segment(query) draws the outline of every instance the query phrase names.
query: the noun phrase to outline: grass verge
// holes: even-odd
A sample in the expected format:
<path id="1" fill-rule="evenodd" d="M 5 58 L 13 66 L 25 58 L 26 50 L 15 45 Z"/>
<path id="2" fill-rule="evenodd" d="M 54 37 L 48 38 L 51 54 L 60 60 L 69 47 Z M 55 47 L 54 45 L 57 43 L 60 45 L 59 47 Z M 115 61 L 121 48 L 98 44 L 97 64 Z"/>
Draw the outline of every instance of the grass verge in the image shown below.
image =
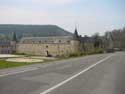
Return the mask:
<path id="1" fill-rule="evenodd" d="M 20 62 L 21 63 L 17 62 L 9 62 L 4 60 L 0 60 L 0 69 L 2 69 L 9 68 L 22 66 L 34 64 L 47 63 L 47 62 L 56 61 L 56 60 L 48 60 L 44 59 L 44 62 L 38 62 L 32 63 Z M 56 59 L 58 60 L 60 59 Z"/>
<path id="2" fill-rule="evenodd" d="M 0 60 L 0 69 L 8 68 L 21 66 L 28 65 L 32 63 L 23 63 L 13 62 L 9 62 L 2 60 Z"/>

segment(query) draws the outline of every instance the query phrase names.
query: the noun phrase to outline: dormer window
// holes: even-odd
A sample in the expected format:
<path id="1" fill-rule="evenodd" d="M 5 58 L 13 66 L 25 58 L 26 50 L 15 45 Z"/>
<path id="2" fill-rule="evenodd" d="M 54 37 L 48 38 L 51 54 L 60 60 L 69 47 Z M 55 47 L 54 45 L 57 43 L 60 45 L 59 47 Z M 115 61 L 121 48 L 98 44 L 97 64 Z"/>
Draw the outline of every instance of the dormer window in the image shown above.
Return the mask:
<path id="1" fill-rule="evenodd" d="M 43 41 L 46 43 L 48 41 Z"/>
<path id="2" fill-rule="evenodd" d="M 48 48 L 48 45 L 46 45 L 46 48 Z"/>
<path id="3" fill-rule="evenodd" d="M 67 43 L 70 43 L 70 40 L 68 40 Z"/>
<path id="4" fill-rule="evenodd" d="M 59 40 L 59 43 L 61 43 L 61 40 Z"/>

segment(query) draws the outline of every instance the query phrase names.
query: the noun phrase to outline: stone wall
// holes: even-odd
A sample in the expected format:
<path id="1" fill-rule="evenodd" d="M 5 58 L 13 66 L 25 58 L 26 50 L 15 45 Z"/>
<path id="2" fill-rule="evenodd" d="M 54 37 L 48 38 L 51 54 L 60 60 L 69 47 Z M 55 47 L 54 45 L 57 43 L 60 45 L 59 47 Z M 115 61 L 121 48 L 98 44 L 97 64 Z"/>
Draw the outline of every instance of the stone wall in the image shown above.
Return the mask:
<path id="1" fill-rule="evenodd" d="M 32 44 L 34 43 L 30 44 L 22 43 L 17 44 L 17 50 L 16 48 L 17 52 L 18 53 L 22 53 L 34 55 L 40 55 L 47 56 L 47 53 L 52 56 L 57 56 L 68 55 L 72 53 L 76 53 L 78 52 L 80 47 L 80 43 L 77 41 L 74 40 L 70 41 L 70 43 L 52 43 L 54 44 L 50 43 L 46 43 L 38 44 L 40 43 Z"/>

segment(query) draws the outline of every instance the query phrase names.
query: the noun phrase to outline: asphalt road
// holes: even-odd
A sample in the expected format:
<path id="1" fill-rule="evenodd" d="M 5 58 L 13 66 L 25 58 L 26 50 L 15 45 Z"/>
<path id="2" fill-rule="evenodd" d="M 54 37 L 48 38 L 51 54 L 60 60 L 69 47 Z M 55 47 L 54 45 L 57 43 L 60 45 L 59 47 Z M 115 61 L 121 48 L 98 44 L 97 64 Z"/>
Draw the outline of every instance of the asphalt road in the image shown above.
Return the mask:
<path id="1" fill-rule="evenodd" d="M 32 65 L 32 67 L 27 67 L 20 71 L 18 68 L 14 69 L 8 73 L 3 71 L 2 70 L 2 74 L 0 70 L 0 94 L 125 94 L 125 52 L 121 52 L 117 53 L 111 54 L 106 54 L 94 55 L 83 57 L 71 59 L 67 60 L 57 61 L 53 63 L 43 64 Z"/>

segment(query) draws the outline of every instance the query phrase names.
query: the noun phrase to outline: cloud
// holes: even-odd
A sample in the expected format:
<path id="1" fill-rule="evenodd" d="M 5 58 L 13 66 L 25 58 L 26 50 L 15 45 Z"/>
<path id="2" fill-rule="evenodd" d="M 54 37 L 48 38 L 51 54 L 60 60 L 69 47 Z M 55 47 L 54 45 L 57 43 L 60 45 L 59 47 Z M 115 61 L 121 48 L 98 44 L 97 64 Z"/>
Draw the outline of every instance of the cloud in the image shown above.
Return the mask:
<path id="1" fill-rule="evenodd" d="M 32 0 L 32 3 L 36 3 L 43 4 L 52 5 L 50 4 L 55 5 L 61 5 L 74 3 L 74 2 L 78 0 Z"/>
<path id="2" fill-rule="evenodd" d="M 48 15 L 50 15 L 46 12 L 41 10 L 42 11 L 37 11 L 33 10 L 35 11 L 31 10 L 33 11 L 20 9 L 12 8 L 8 8 L 2 7 L 4 8 L 0 8 L 0 24 L 43 24 L 47 23 L 45 24 L 51 23 L 51 20 Z"/>
<path id="3" fill-rule="evenodd" d="M 100 32 L 102 33 L 106 31 L 114 28 L 118 28 L 122 26 L 125 21 L 125 17 L 123 12 L 118 12 L 118 10 L 113 11 L 111 7 L 111 10 L 110 7 L 108 8 L 101 4 L 96 4 L 97 2 L 93 1 L 90 5 L 90 0 L 81 0 L 83 1 L 81 2 L 86 1 L 86 3 L 79 3 L 80 0 L 10 0 L 3 0 L 5 4 L 2 4 L 1 2 L 0 9 L 0 24 L 53 24 L 58 25 L 65 29 L 66 29 L 71 32 L 74 32 L 75 24 L 76 21 L 77 23 L 78 31 L 83 35 L 90 35 L 96 32 Z M 94 6 L 93 3 L 94 2 L 95 2 L 95 4 Z"/>

